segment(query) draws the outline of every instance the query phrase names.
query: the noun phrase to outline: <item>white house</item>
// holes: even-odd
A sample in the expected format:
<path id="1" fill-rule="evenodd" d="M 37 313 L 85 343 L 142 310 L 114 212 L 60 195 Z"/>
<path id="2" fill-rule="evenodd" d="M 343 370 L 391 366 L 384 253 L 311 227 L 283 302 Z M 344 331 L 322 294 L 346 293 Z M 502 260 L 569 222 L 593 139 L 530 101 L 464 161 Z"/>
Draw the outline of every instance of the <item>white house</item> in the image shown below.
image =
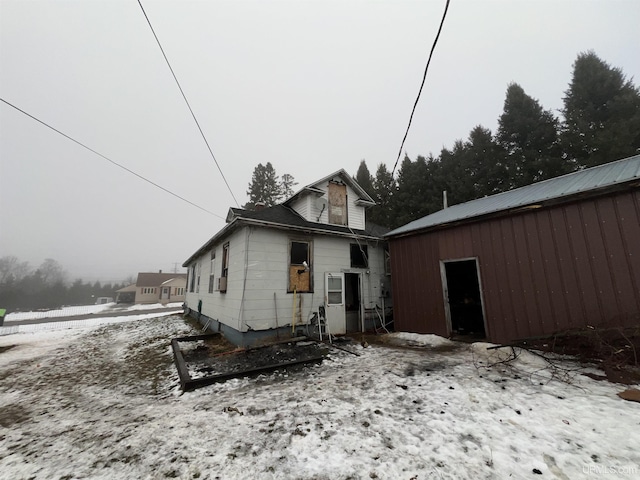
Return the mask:
<path id="1" fill-rule="evenodd" d="M 223 332 L 230 341 L 240 345 L 246 345 L 285 332 L 293 332 L 324 311 L 331 334 L 342 334 L 362 331 L 379 318 L 375 308 L 390 304 L 387 250 L 382 236 L 387 230 L 365 223 L 365 209 L 376 203 L 343 169 L 301 189 L 282 204 L 251 211 L 231 208 L 227 217 L 227 225 L 184 262 L 183 266 L 188 268 L 186 308 L 212 330 Z"/>
<path id="2" fill-rule="evenodd" d="M 160 273 L 153 273 L 139 272 L 135 286 L 135 298 L 134 300 L 136 304 L 147 304 L 160 303 L 165 304 L 169 303 L 182 302 L 185 300 L 186 279 L 186 274 L 170 273 Z M 128 287 L 122 291 L 129 290 Z"/>

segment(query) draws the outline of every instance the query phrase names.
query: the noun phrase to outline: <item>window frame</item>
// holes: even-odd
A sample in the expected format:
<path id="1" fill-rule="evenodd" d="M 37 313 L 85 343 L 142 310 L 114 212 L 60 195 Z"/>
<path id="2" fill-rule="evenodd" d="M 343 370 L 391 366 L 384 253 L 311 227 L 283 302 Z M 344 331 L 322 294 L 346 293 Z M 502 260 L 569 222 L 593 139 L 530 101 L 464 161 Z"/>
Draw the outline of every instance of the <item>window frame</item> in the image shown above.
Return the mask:
<path id="1" fill-rule="evenodd" d="M 350 264 L 351 268 L 369 269 L 369 258 L 368 245 L 359 243 L 350 243 Z M 362 259 L 363 261 L 360 265 L 353 261 L 355 260 L 359 260 Z"/>
<path id="2" fill-rule="evenodd" d="M 219 280 L 219 283 L 222 278 L 225 278 L 225 282 L 226 284 L 224 289 L 217 289 L 221 293 L 226 293 L 227 290 L 229 269 L 230 261 L 230 244 L 231 243 L 227 242 L 222 245 L 221 273 Z"/>
<path id="3" fill-rule="evenodd" d="M 189 293 L 194 293 L 195 289 L 195 270 L 196 266 L 195 263 L 190 266 L 189 271 Z"/>
<path id="4" fill-rule="evenodd" d="M 312 260 L 313 256 L 313 240 L 305 238 L 290 238 L 288 246 L 287 265 L 288 265 L 287 274 L 287 293 L 312 293 L 314 292 L 313 275 L 313 264 Z M 306 257 L 302 260 L 307 262 L 308 269 L 304 273 L 308 278 L 308 288 L 302 289 L 297 288 L 297 282 L 292 282 L 292 278 L 295 278 L 295 271 L 305 269 L 302 262 L 293 263 L 294 248 L 294 244 L 306 244 Z M 301 275 L 303 274 L 298 272 L 297 275 Z"/>

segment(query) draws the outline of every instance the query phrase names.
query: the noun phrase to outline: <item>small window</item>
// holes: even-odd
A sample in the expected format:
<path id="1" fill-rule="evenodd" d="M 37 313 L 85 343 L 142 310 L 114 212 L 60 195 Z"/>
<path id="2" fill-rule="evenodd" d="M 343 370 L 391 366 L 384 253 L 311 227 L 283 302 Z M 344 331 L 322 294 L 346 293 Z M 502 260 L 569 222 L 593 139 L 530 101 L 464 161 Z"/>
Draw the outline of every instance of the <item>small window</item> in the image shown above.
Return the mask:
<path id="1" fill-rule="evenodd" d="M 311 243 L 304 241 L 291 241 L 289 248 L 290 252 L 289 259 L 289 283 L 288 292 L 312 292 L 311 277 Z"/>
<path id="2" fill-rule="evenodd" d="M 390 246 L 386 245 L 384 247 L 384 260 L 385 275 L 391 275 L 391 261 L 389 247 Z"/>
<path id="3" fill-rule="evenodd" d="M 343 292 L 342 277 L 336 276 L 329 276 L 327 279 L 327 304 L 332 305 L 339 305 L 343 303 Z"/>
<path id="4" fill-rule="evenodd" d="M 201 267 L 200 263 L 198 263 L 197 268 L 197 272 L 196 289 L 196 293 L 199 293 L 200 291 L 200 283 L 201 271 Z"/>
<path id="5" fill-rule="evenodd" d="M 226 278 L 228 276 L 229 258 L 229 243 L 227 243 L 223 246 L 222 257 L 222 265 L 221 276 Z"/>
<path id="6" fill-rule="evenodd" d="M 211 274 L 209 277 L 208 293 L 213 293 L 214 291 L 214 274 Z"/>
<path id="7" fill-rule="evenodd" d="M 350 244 L 350 250 L 351 268 L 368 268 L 368 246 L 363 244 Z"/>
<path id="8" fill-rule="evenodd" d="M 193 293 L 195 289 L 195 264 L 190 267 L 189 274 L 189 292 Z"/>
<path id="9" fill-rule="evenodd" d="M 222 250 L 221 271 L 221 275 L 218 281 L 219 284 L 218 289 L 221 293 L 225 293 L 227 290 L 227 279 L 229 272 L 230 255 L 229 248 L 229 243 L 223 244 Z"/>

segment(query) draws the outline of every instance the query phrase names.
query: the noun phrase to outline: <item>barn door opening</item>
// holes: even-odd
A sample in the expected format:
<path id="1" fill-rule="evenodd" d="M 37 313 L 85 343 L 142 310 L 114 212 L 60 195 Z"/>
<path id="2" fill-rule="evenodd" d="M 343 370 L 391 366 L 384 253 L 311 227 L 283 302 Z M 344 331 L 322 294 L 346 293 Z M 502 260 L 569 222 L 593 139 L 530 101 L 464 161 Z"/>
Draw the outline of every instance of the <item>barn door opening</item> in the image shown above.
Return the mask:
<path id="1" fill-rule="evenodd" d="M 484 338 L 486 334 L 484 312 L 477 259 L 473 258 L 440 262 L 443 280 L 445 308 L 451 333 L 457 335 L 473 336 L 479 338 Z"/>

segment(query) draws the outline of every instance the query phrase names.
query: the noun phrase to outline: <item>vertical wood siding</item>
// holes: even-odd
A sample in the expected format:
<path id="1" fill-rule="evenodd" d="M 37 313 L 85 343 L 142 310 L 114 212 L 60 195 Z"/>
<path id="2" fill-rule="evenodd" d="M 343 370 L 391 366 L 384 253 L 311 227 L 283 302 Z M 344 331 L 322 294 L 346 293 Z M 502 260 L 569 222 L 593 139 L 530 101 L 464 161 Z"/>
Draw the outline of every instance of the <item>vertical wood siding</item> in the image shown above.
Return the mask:
<path id="1" fill-rule="evenodd" d="M 397 330 L 448 335 L 439 262 L 477 256 L 483 291 L 488 337 L 493 342 L 504 342 L 588 326 L 630 326 L 640 323 L 640 191 L 634 190 L 440 230 L 402 238 L 390 239 L 395 326 Z"/>

